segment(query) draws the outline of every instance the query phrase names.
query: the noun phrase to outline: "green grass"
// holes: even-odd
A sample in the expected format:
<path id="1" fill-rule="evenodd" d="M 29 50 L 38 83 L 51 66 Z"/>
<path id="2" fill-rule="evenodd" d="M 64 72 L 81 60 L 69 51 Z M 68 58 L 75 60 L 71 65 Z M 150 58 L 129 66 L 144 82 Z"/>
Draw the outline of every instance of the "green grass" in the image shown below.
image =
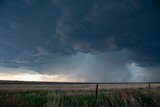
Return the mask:
<path id="1" fill-rule="evenodd" d="M 95 97 L 95 91 L 84 90 L 70 91 L 72 90 L 64 91 L 59 91 L 61 90 L 53 91 L 9 91 L 11 92 L 5 91 L 0 91 L 0 106 L 4 106 L 22 107 L 20 106 L 27 107 L 74 107 L 83 107 L 81 106 L 88 107 L 92 107 L 96 105 L 98 107 L 102 106 L 114 107 L 160 107 L 160 95 L 159 91 L 154 91 L 148 92 L 147 90 L 139 89 L 129 90 L 131 89 L 126 89 L 122 90 L 118 89 L 116 90 L 100 90 L 98 94 L 98 98 L 96 102 Z"/>

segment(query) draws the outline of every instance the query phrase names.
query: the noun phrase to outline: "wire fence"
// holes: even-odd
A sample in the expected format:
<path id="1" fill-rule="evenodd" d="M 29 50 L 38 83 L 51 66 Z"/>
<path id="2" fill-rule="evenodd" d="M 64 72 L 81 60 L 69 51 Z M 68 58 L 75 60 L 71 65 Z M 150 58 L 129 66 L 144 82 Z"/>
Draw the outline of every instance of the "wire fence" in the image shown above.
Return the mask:
<path id="1" fill-rule="evenodd" d="M 26 89 L 34 90 L 38 89 L 45 90 L 98 90 L 102 90 L 119 89 L 123 89 L 130 88 L 128 89 L 139 88 L 144 88 L 149 90 L 147 91 L 155 90 L 153 89 L 159 88 L 160 84 L 160 82 L 38 82 L 22 81 L 0 81 L 0 90 L 5 89 L 5 90 L 10 89 L 17 89 L 17 88 L 21 90 Z"/>

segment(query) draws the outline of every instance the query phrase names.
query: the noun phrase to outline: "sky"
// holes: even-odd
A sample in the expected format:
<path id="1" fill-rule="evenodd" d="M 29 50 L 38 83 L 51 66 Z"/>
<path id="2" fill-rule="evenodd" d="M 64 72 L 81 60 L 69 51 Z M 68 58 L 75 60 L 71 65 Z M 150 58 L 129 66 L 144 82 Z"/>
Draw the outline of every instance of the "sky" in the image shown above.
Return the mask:
<path id="1" fill-rule="evenodd" d="M 160 81 L 160 5 L 160 0 L 0 0 L 0 80 L 15 80 L 34 81 L 79 82 L 127 82 L 156 81 Z"/>

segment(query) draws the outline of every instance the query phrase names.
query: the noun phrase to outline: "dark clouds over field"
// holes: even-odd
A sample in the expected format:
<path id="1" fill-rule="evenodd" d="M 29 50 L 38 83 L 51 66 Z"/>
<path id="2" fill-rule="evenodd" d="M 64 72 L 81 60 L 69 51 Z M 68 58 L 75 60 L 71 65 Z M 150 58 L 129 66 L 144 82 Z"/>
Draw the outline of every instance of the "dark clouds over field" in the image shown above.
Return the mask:
<path id="1" fill-rule="evenodd" d="M 3 68 L 20 68 L 29 69 L 42 74 L 57 74 L 61 73 L 66 75 L 71 74 L 78 75 L 75 77 L 83 78 L 87 81 L 154 81 L 159 81 L 160 71 L 159 73 L 160 53 L 160 0 L 15 0 L 0 0 L 0 66 Z"/>

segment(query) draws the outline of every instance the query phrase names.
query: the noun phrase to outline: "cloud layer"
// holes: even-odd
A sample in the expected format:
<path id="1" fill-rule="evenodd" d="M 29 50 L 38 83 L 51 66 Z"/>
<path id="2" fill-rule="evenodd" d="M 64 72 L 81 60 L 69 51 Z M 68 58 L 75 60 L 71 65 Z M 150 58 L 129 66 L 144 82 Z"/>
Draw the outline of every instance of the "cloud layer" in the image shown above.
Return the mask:
<path id="1" fill-rule="evenodd" d="M 101 81 L 131 81 L 138 77 L 133 75 L 141 75 L 140 71 L 144 71 L 145 75 L 143 80 L 157 80 L 155 74 L 159 74 L 158 70 L 160 59 L 160 18 L 160 2 L 157 0 L 136 0 L 132 1 L 128 0 L 104 0 L 100 1 L 96 0 L 82 0 L 78 1 L 72 0 L 67 1 L 63 0 L 19 0 L 15 1 L 11 0 L 1 0 L 0 3 L 0 66 L 8 68 L 24 68 L 33 70 L 39 73 L 57 73 L 81 75 L 81 77 L 87 79 L 87 75 L 93 75 L 86 81 L 92 81 L 96 80 Z M 153 73 L 148 73 L 150 69 Z M 117 75 L 121 75 L 117 79 Z M 129 71 L 135 72 L 133 74 Z M 115 77 L 115 80 L 111 77 Z"/>

